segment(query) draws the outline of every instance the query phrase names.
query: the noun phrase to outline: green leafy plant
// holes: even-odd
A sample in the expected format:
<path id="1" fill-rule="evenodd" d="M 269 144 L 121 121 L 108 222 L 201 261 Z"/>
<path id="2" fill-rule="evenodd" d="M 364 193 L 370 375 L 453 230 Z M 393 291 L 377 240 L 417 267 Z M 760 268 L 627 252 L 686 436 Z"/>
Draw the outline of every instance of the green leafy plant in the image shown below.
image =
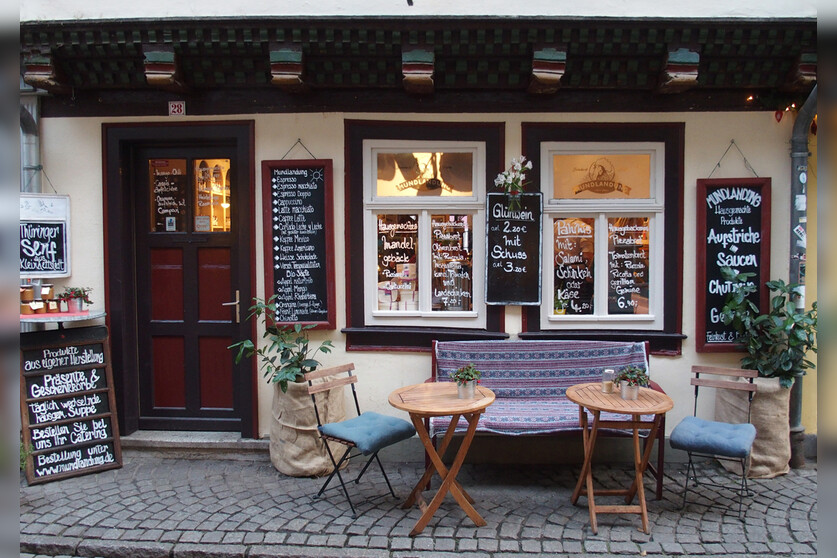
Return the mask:
<path id="1" fill-rule="evenodd" d="M 621 368 L 615 379 L 616 382 L 625 382 L 630 386 L 647 386 L 650 380 L 650 379 L 645 369 L 636 365 L 628 365 L 622 368 Z"/>
<path id="2" fill-rule="evenodd" d="M 482 372 L 475 368 L 472 362 L 467 365 L 459 368 L 450 376 L 458 385 L 462 385 L 469 381 L 479 380 Z"/>
<path id="3" fill-rule="evenodd" d="M 333 347 L 331 340 L 326 340 L 316 347 L 311 345 L 307 331 L 315 326 L 296 323 L 291 326 L 276 327 L 277 310 L 276 301 L 277 295 L 273 295 L 266 301 L 257 297 L 253 299 L 254 303 L 249 309 L 248 321 L 252 318 L 261 319 L 265 325 L 265 332 L 263 338 L 268 342 L 260 348 L 251 340 L 247 339 L 229 346 L 228 349 L 237 351 L 235 358 L 236 365 L 243 358 L 258 355 L 261 361 L 260 367 L 267 381 L 278 384 L 282 392 L 286 394 L 289 381 L 300 381 L 303 374 L 315 370 L 321 363 L 313 358 L 318 352 L 329 353 Z"/>
<path id="4" fill-rule="evenodd" d="M 61 301 L 67 301 L 71 299 L 80 299 L 87 304 L 93 304 L 88 295 L 92 292 L 92 288 L 88 287 L 64 287 L 62 292 L 55 297 Z"/>
<path id="5" fill-rule="evenodd" d="M 523 191 L 525 185 L 524 181 L 526 177 L 525 170 L 530 170 L 533 166 L 531 161 L 527 161 L 525 157 L 521 156 L 520 160 L 512 158 L 512 163 L 509 169 L 503 172 L 499 173 L 494 182 L 495 186 L 503 190 L 510 198 L 508 209 L 511 211 L 518 211 L 520 208 L 520 195 Z"/>
<path id="6" fill-rule="evenodd" d="M 817 301 L 813 302 L 811 310 L 796 310 L 795 300 L 798 295 L 799 284 L 786 284 L 783 280 L 768 281 L 765 285 L 772 294 L 767 314 L 761 314 L 758 307 L 752 302 L 751 294 L 756 292 L 757 286 L 750 280 L 755 273 L 738 273 L 725 266 L 721 271 L 724 278 L 733 284 L 732 291 L 728 295 L 721 311 L 721 318 L 724 324 L 731 325 L 738 335 L 737 340 L 749 355 L 741 359 L 741 368 L 757 370 L 762 377 L 777 377 L 783 387 L 790 388 L 796 376 L 804 375 L 807 368 L 814 368 L 815 364 L 806 358 L 808 352 L 817 352 L 816 342 L 817 324 Z"/>

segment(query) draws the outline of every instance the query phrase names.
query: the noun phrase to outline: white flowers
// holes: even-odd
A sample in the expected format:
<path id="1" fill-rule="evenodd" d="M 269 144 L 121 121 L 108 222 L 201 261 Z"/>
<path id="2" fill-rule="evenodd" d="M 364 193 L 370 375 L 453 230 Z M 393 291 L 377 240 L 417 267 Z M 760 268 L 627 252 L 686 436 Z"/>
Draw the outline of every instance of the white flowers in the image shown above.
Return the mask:
<path id="1" fill-rule="evenodd" d="M 532 162 L 521 156 L 519 160 L 515 158 L 512 159 L 511 167 L 507 170 L 498 174 L 494 182 L 496 187 L 501 188 L 504 192 L 510 196 L 509 209 L 513 211 L 519 209 L 520 205 L 520 194 L 522 193 L 526 176 L 524 170 L 529 170 L 533 168 Z"/>

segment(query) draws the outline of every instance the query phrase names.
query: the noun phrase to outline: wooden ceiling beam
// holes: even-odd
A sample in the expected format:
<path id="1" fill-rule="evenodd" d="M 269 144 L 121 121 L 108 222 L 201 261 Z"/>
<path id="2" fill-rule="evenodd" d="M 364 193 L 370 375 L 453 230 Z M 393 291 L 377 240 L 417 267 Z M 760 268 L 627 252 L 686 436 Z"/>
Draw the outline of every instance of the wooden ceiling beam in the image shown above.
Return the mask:
<path id="1" fill-rule="evenodd" d="M 658 89 L 659 93 L 679 93 L 697 86 L 698 80 L 700 57 L 699 50 L 695 47 L 689 47 L 669 46 L 666 60 Z"/>
<path id="2" fill-rule="evenodd" d="M 402 81 L 405 91 L 412 94 L 427 95 L 434 93 L 435 89 L 434 77 L 435 67 L 435 53 L 433 47 L 428 45 L 419 46 L 411 45 L 402 45 Z"/>
<path id="3" fill-rule="evenodd" d="M 23 73 L 23 81 L 30 86 L 47 91 L 53 94 L 66 94 L 71 92 L 72 88 L 61 71 L 56 64 L 54 54 L 49 50 L 34 50 L 23 55 L 22 59 Z"/>
<path id="4" fill-rule="evenodd" d="M 296 93 L 307 91 L 308 87 L 304 79 L 304 61 L 302 45 L 298 43 L 269 43 L 269 55 L 271 79 L 271 85 L 284 91 Z"/>
<path id="5" fill-rule="evenodd" d="M 567 49 L 564 44 L 559 47 L 547 47 L 537 48 L 533 51 L 532 72 L 527 91 L 534 94 L 551 94 L 557 92 L 561 85 L 561 81 L 566 70 L 567 54 Z"/>
<path id="6" fill-rule="evenodd" d="M 178 93 L 186 93 L 190 90 L 182 78 L 182 73 L 177 56 L 172 45 L 164 44 L 143 44 L 142 48 L 144 71 L 146 82 L 150 87 Z"/>

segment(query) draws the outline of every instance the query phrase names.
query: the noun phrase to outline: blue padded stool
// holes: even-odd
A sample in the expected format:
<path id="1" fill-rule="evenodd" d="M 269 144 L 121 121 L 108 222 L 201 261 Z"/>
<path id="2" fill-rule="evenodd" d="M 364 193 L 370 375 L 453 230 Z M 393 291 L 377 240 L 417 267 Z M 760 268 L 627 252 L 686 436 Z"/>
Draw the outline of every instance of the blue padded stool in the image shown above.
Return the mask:
<path id="1" fill-rule="evenodd" d="M 683 497 L 683 507 L 685 507 L 689 486 L 690 474 L 696 485 L 704 485 L 722 488 L 730 488 L 727 486 L 698 480 L 693 461 L 693 456 L 707 457 L 730 461 L 737 461 L 741 467 L 741 483 L 737 489 L 739 500 L 738 514 L 741 519 L 744 495 L 751 495 L 747 486 L 746 463 L 749 456 L 757 433 L 753 424 L 747 423 L 734 424 L 704 419 L 697 417 L 697 402 L 699 386 L 747 391 L 750 404 L 756 388 L 752 381 L 758 374 L 756 370 L 733 369 L 702 366 L 692 366 L 694 377 L 690 380 L 695 389 L 694 416 L 685 417 L 673 430 L 669 439 L 672 448 L 688 452 L 688 462 Z M 699 378 L 701 373 L 722 376 L 745 378 L 749 382 L 715 379 L 708 380 Z"/>
<path id="2" fill-rule="evenodd" d="M 415 427 L 406 420 L 373 412 L 361 413 L 355 387 L 357 376 L 353 375 L 354 365 L 350 363 L 344 365 L 313 371 L 303 375 L 309 385 L 308 390 L 313 402 L 320 435 L 324 441 L 332 441 L 346 446 L 346 450 L 338 461 L 334 456 L 327 442 L 325 446 L 334 468 L 329 476 L 314 498 L 319 498 L 336 475 L 352 511 L 352 516 L 356 518 L 356 511 L 340 472 L 340 468 L 352 456 L 352 450 L 356 449 L 354 456 L 361 455 L 371 456 L 354 481 L 357 485 L 373 460 L 377 462 L 391 495 L 395 498 L 395 494 L 378 455 L 379 450 L 416 435 Z M 315 394 L 346 385 L 351 386 L 357 416 L 343 421 L 323 424 L 317 406 Z M 327 377 L 336 376 L 325 381 L 315 384 L 313 380 Z M 346 372 L 348 377 L 336 377 Z"/>

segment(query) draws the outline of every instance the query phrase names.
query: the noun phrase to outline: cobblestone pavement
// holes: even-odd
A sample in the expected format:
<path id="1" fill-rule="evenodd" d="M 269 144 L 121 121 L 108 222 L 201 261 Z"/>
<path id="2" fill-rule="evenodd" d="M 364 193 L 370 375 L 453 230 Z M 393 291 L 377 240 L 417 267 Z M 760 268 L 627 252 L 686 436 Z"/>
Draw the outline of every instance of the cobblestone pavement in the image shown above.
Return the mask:
<path id="1" fill-rule="evenodd" d="M 359 517 L 353 520 L 341 492 L 328 490 L 324 499 L 311 499 L 323 480 L 287 477 L 274 470 L 266 455 L 243 461 L 159 457 L 127 451 L 120 469 L 33 486 L 20 483 L 20 556 L 176 557 L 219 556 L 275 557 L 279 556 L 439 558 L 456 557 L 616 555 L 625 556 L 717 555 L 730 556 L 811 556 L 817 553 L 817 468 L 812 464 L 775 479 L 751 481 L 755 496 L 747 502 L 744 520 L 738 520 L 737 509 L 728 492 L 704 488 L 681 510 L 684 465 L 669 464 L 664 499 L 658 502 L 647 490 L 651 535 L 639 532 L 640 520 L 637 515 L 599 515 L 599 534 L 591 533 L 585 497 L 574 507 L 569 500 L 580 467 L 553 465 L 544 466 L 464 465 L 459 479 L 473 497 L 488 525 L 477 529 L 449 495 L 424 532 L 412 539 L 408 534 L 420 515 L 418 508 L 404 510 L 389 494 L 374 465 L 359 485 L 351 485 L 359 505 Z M 391 464 L 386 468 L 397 494 L 403 499 L 418 479 L 422 464 Z M 630 482 L 629 465 L 594 466 L 596 486 L 618 488 Z M 730 476 L 712 461 L 699 465 L 701 475 L 729 480 Z"/>

